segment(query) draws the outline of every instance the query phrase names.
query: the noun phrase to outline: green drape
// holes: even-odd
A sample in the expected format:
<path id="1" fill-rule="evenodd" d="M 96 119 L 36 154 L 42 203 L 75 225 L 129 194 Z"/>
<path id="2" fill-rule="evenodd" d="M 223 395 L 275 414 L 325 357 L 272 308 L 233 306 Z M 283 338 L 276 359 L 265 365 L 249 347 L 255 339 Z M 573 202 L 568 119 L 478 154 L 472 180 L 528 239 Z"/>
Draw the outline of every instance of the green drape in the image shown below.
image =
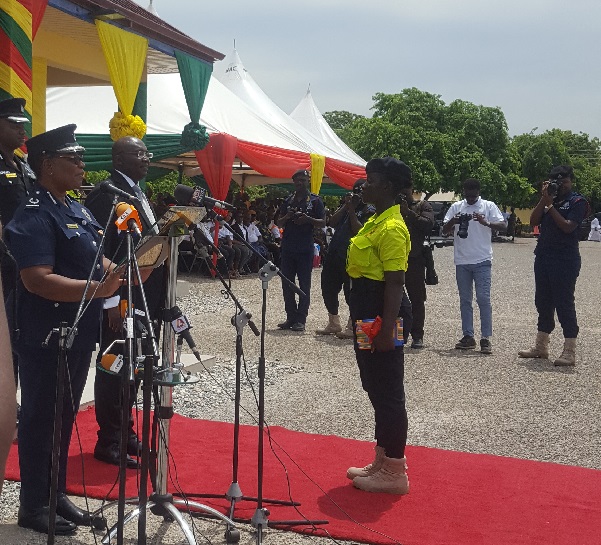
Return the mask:
<path id="1" fill-rule="evenodd" d="M 214 66 L 176 50 L 175 55 L 177 61 L 180 77 L 191 122 L 184 127 L 181 139 L 182 145 L 191 147 L 196 150 L 201 150 L 207 145 L 209 138 L 205 127 L 199 124 L 201 111 L 205 100 L 211 75 Z"/>
<path id="2" fill-rule="evenodd" d="M 112 166 L 111 150 L 114 143 L 108 134 L 77 134 L 77 142 L 86 148 L 84 159 L 86 164 L 85 171 L 111 170 Z M 179 135 L 147 135 L 143 139 L 149 151 L 154 154 L 153 161 L 174 157 L 192 150 L 181 145 Z"/>

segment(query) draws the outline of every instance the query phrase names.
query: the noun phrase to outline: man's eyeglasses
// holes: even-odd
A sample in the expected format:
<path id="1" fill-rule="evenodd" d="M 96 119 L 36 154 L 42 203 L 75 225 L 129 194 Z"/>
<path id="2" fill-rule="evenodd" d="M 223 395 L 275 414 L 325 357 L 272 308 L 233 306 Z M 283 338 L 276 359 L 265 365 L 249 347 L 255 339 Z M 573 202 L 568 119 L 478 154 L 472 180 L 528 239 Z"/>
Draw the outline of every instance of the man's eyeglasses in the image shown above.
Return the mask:
<path id="1" fill-rule="evenodd" d="M 85 164 L 83 156 L 79 155 L 59 155 L 56 157 L 64 159 L 74 164 L 75 165 Z"/>
<path id="2" fill-rule="evenodd" d="M 151 152 L 140 150 L 136 151 L 126 152 L 121 153 L 126 154 L 136 155 L 138 159 L 152 159 L 154 154 Z"/>

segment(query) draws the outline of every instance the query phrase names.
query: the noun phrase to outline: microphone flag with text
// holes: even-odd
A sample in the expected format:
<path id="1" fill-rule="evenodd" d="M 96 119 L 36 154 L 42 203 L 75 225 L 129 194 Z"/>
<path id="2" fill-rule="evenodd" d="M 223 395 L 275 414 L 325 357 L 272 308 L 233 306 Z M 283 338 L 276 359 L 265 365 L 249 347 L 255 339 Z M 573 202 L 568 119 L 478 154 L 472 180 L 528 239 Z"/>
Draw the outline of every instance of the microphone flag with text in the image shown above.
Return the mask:
<path id="1" fill-rule="evenodd" d="M 128 231 L 126 230 L 134 231 L 139 236 L 141 235 L 142 227 L 141 221 L 137 210 L 133 205 L 123 202 L 119 202 L 116 206 L 116 214 L 117 218 L 115 224 L 120 231 Z"/>
<path id="2" fill-rule="evenodd" d="M 217 208 L 225 210 L 233 211 L 237 210 L 234 206 L 224 201 L 220 201 L 212 198 L 206 195 L 206 189 L 199 187 L 192 187 L 181 184 L 178 184 L 174 190 L 174 196 L 179 205 L 186 206 L 201 206 L 208 209 Z"/>
<path id="3" fill-rule="evenodd" d="M 174 332 L 182 337 L 187 343 L 192 352 L 199 362 L 201 360 L 201 356 L 190 333 L 191 325 L 188 319 L 181 311 L 178 306 L 175 306 L 170 309 L 165 309 L 165 321 L 169 321 Z"/>

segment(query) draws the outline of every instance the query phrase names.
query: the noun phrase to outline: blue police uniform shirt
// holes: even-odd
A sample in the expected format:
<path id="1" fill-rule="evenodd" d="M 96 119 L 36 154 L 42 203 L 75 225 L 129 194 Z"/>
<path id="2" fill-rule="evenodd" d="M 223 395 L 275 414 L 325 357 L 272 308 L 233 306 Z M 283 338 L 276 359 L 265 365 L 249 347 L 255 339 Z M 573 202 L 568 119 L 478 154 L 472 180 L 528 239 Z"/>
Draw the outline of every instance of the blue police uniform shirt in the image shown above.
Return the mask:
<path id="1" fill-rule="evenodd" d="M 54 273 L 73 279 L 86 280 L 93 266 L 101 237 L 99 232 L 102 228 L 86 208 L 67 196 L 65 205 L 55 199 L 46 189 L 36 184 L 28 198 L 16 212 L 13 219 L 5 228 L 6 242 L 17 263 L 19 270 L 35 266 L 51 266 Z M 59 326 L 63 320 L 72 327 L 79 306 L 79 302 L 58 302 L 49 300 L 29 292 L 20 281 L 18 290 L 17 321 L 20 333 L 15 345 L 19 348 L 39 349 L 51 330 Z M 101 319 L 102 299 L 92 299 L 78 325 L 78 332 L 72 345 L 72 350 L 94 350 L 99 334 Z M 103 266 L 101 261 L 95 267 L 93 280 L 101 280 L 103 273 Z M 51 346 L 56 346 L 56 334 Z"/>
<path id="2" fill-rule="evenodd" d="M 578 246 L 579 240 L 578 227 L 570 233 L 563 232 L 557 225 L 548 212 L 544 214 L 540 224 L 540 232 L 537 245 L 535 249 L 535 254 L 540 255 L 557 251 L 568 252 L 578 252 Z M 563 197 L 556 197 L 553 203 L 554 208 L 567 220 L 571 220 L 579 226 L 586 214 L 587 206 L 587 200 L 581 195 L 575 192 L 571 192 Z"/>
<path id="3" fill-rule="evenodd" d="M 299 253 L 313 253 L 314 249 L 313 230 L 313 225 L 309 223 L 302 225 L 298 225 L 291 219 L 285 223 L 281 244 L 282 250 Z M 317 219 L 323 219 L 325 216 L 325 208 L 322 200 L 318 195 L 311 193 L 299 203 L 294 200 L 294 193 L 287 197 L 280 207 L 280 217 L 286 214 L 288 210 L 291 206 L 311 217 Z"/>

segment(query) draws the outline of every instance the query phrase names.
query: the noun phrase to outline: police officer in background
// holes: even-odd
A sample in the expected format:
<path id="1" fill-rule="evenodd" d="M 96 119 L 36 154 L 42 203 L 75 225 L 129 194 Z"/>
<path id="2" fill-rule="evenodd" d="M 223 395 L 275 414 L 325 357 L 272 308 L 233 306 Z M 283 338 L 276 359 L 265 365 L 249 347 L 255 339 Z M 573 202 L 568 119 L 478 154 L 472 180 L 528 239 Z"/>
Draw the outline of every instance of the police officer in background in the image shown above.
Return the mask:
<path id="1" fill-rule="evenodd" d="M 134 137 L 129 136 L 120 139 L 112 145 L 112 170 L 108 181 L 114 186 L 138 199 L 136 206 L 144 232 L 148 232 L 155 223 L 154 213 L 139 184 L 146 176 L 152 156 L 143 141 Z M 121 406 L 122 376 L 105 372 L 97 367 L 94 389 L 96 419 L 99 427 L 97 443 L 94 450 L 94 458 L 113 465 L 120 465 L 120 448 L 122 411 Z M 114 340 L 123 338 L 123 319 L 120 312 L 120 296 L 118 292 L 104 302 L 101 344 L 98 357 L 100 361 L 103 353 Z M 153 270 L 148 278 L 143 282 L 151 319 L 156 322 L 155 335 L 158 340 L 164 296 L 163 283 L 164 266 L 160 266 Z M 85 204 L 101 224 L 105 227 L 112 211 L 113 195 L 103 191 L 98 184 L 86 198 Z M 126 246 L 113 220 L 108 225 L 105 244 L 105 257 L 119 264 L 126 256 Z M 134 421 L 131 411 L 136 399 L 136 385 L 132 384 L 130 394 L 130 413 L 127 452 L 127 468 L 138 468 L 138 462 L 133 458 L 141 454 L 141 444 L 134 428 Z M 134 306 L 138 312 L 143 311 L 140 291 L 137 285 L 134 289 Z M 121 352 L 120 346 L 115 345 L 114 353 Z"/>
<path id="2" fill-rule="evenodd" d="M 549 180 L 543 182 L 541 198 L 531 214 L 530 221 L 531 227 L 540 226 L 540 233 L 535 251 L 534 269 L 535 283 L 535 304 L 538 314 L 538 330 L 534 346 L 527 350 L 519 351 L 519 357 L 548 359 L 550 334 L 555 327 L 554 316 L 556 312 L 563 331 L 564 339 L 564 347 L 561 356 L 554 361 L 554 366 L 574 366 L 576 358 L 576 340 L 579 330 L 576 314 L 574 292 L 581 265 L 579 249 L 578 227 L 587 214 L 588 204 L 585 198 L 571 189 L 574 176 L 572 166 L 560 165 L 550 171 Z"/>
<path id="3" fill-rule="evenodd" d="M 56 535 L 73 534 L 77 524 L 105 528 L 104 519 L 77 508 L 65 494 L 68 453 L 74 419 L 78 409 L 94 349 L 99 336 L 102 300 L 116 290 L 120 282 L 120 274 L 113 269 L 102 279 L 112 264 L 106 259 L 94 267 L 101 227 L 87 209 L 67 196 L 67 191 L 80 189 L 84 175 L 83 148 L 76 141 L 74 133 L 75 125 L 67 125 L 36 136 L 28 141 L 29 162 L 38 179 L 27 199 L 4 230 L 6 242 L 16 260 L 20 275 L 17 310 L 20 334 L 13 344 L 19 356 L 22 404 L 19 432 L 19 457 L 21 480 L 20 504 L 18 522 L 20 526 L 47 534 L 49 527 L 49 503 L 58 357 L 58 335 L 48 335 L 64 321 L 72 326 L 82 296 L 89 300 L 89 305 L 79 323 L 72 347 L 68 350 L 67 375 L 63 405 L 63 416 L 59 466 Z M 93 278 L 86 292 L 87 279 L 93 269 Z M 49 339 L 48 347 L 42 346 Z"/>
<path id="4" fill-rule="evenodd" d="M 11 98 L 0 102 L 0 222 L 4 227 L 11 220 L 16 210 L 25 199 L 35 180 L 35 175 L 25 160 L 15 154 L 15 150 L 23 146 L 26 139 L 25 125 L 29 120 L 24 113 L 25 100 L 20 98 Z M 4 303 L 15 300 L 9 296 L 15 291 L 17 277 L 16 265 L 7 253 L 0 248 L 0 256 Z M 18 357 L 13 352 L 13 365 L 16 383 L 18 379 Z"/>
<path id="5" fill-rule="evenodd" d="M 304 331 L 310 303 L 311 276 L 313 265 L 314 246 L 313 229 L 325 227 L 325 207 L 320 197 L 309 192 L 310 174 L 307 170 L 297 170 L 292 176 L 295 192 L 288 196 L 282 204 L 279 212 L 278 227 L 284 228 L 281 246 L 281 272 L 293 283 L 298 276 L 299 287 L 306 295 L 300 296 L 297 304 L 294 290 L 283 281 L 282 286 L 285 305 L 286 320 L 278 324 L 278 328 L 300 332 Z"/>
<path id="6" fill-rule="evenodd" d="M 411 184 L 403 189 L 397 200 L 400 204 L 400 210 L 410 234 L 411 242 L 411 250 L 408 260 L 408 268 L 405 274 L 405 286 L 411 303 L 412 313 L 412 323 L 410 332 L 412 339 L 411 349 L 423 349 L 425 314 L 425 303 L 427 295 L 425 280 L 425 260 L 423 252 L 423 246 L 426 238 L 431 232 L 434 222 L 434 216 L 432 206 L 426 200 L 414 201 L 413 196 L 413 185 Z"/>

